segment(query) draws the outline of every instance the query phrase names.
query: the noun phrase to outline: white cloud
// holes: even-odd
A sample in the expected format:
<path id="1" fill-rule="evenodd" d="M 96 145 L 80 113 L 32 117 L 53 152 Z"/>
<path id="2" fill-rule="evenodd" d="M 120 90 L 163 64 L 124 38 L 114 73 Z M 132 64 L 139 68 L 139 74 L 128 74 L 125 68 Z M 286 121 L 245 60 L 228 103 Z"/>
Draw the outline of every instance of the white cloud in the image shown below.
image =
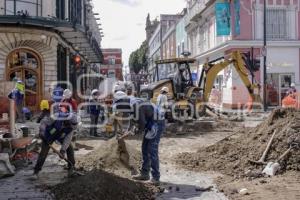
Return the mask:
<path id="1" fill-rule="evenodd" d="M 139 47 L 146 37 L 145 29 L 146 17 L 149 12 L 152 20 L 153 19 L 161 14 L 175 14 L 180 13 L 185 6 L 185 0 L 93 0 L 94 6 L 95 6 L 94 11 L 100 13 L 101 22 L 104 34 L 105 35 L 102 42 L 102 48 L 122 48 L 123 54 L 123 59 L 124 65 L 127 65 L 130 53 Z M 138 3 L 138 6 L 135 4 Z"/>
<path id="2" fill-rule="evenodd" d="M 136 6 L 140 5 L 141 1 L 135 0 L 111 0 L 111 1 L 120 3 L 130 6 Z"/>

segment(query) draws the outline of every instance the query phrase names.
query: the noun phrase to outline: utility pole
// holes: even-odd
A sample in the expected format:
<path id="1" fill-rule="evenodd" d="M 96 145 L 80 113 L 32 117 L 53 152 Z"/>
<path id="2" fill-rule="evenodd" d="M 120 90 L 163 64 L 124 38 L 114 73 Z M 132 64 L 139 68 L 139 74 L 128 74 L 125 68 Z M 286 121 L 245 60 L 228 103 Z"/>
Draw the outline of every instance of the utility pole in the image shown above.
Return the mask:
<path id="1" fill-rule="evenodd" d="M 264 59 L 263 68 L 263 103 L 264 111 L 267 111 L 267 72 L 266 61 L 267 57 L 266 42 L 266 10 L 266 0 L 264 0 L 264 4 L 263 11 L 264 15 L 263 20 L 264 20 L 263 25 L 264 42 L 263 49 L 263 55 Z"/>

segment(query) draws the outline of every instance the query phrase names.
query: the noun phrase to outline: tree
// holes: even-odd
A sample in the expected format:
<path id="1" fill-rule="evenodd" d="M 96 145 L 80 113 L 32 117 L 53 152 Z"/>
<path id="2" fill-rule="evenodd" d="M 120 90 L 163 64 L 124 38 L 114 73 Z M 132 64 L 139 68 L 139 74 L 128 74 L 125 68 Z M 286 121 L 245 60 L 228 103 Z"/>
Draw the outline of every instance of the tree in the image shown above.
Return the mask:
<path id="1" fill-rule="evenodd" d="M 137 75 L 142 69 L 146 70 L 148 57 L 147 55 L 148 49 L 148 45 L 146 41 L 144 41 L 140 47 L 136 50 L 131 53 L 129 59 L 129 64 L 130 70 L 134 71 Z"/>

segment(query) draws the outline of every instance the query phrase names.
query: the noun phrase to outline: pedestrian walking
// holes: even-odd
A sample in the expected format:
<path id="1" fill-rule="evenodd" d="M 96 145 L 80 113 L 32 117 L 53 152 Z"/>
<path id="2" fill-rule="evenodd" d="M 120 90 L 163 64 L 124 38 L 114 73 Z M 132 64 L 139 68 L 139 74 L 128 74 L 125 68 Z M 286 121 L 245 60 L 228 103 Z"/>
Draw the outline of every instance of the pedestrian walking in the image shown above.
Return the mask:
<path id="1" fill-rule="evenodd" d="M 8 96 L 9 98 L 14 100 L 15 103 L 17 116 L 16 121 L 20 123 L 25 123 L 25 119 L 24 114 L 22 109 L 23 107 L 24 100 L 25 86 L 23 82 L 19 80 L 18 80 L 16 84 L 14 89 L 10 92 Z"/>

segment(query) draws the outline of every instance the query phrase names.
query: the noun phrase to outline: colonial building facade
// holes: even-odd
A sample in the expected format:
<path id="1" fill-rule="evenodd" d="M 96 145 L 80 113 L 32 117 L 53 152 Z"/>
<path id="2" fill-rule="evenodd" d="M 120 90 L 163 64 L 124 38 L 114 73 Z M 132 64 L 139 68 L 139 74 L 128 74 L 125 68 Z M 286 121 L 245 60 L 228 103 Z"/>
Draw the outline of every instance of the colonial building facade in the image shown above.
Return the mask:
<path id="1" fill-rule="evenodd" d="M 51 0 L 29 0 L 25 1 L 17 0 L 0 0 L 0 80 L 10 81 L 17 79 L 23 80 L 25 84 L 25 105 L 33 110 L 37 109 L 41 99 L 49 99 L 53 83 L 60 81 L 65 83 L 63 87 L 71 87 L 67 82 L 72 83 L 72 90 L 83 90 L 87 82 L 77 85 L 76 79 L 79 75 L 87 72 L 91 63 L 99 63 L 102 61 L 101 42 L 101 37 L 93 10 L 93 6 L 90 1 L 84 0 L 63 0 L 59 1 Z M 74 60 L 75 55 L 78 59 Z"/>
<path id="2" fill-rule="evenodd" d="M 255 73 L 255 78 L 262 86 L 263 74 L 262 66 L 263 60 L 262 54 L 263 38 L 263 0 L 240 0 L 230 1 L 230 8 L 231 18 L 229 19 L 231 23 L 230 34 L 227 36 L 218 36 L 217 33 L 215 9 L 215 3 L 225 1 L 207 0 L 190 0 L 187 7 L 188 12 L 185 18 L 185 27 L 188 37 L 188 47 L 191 52 L 193 57 L 197 59 L 197 68 L 201 71 L 203 63 L 207 61 L 222 57 L 227 56 L 234 50 L 239 50 L 242 52 L 251 52 L 254 58 L 260 60 L 261 64 L 260 70 Z M 299 0 L 267 0 L 267 20 L 267 83 L 267 101 L 270 106 L 279 106 L 284 96 L 292 83 L 295 83 L 297 88 L 300 89 L 300 73 L 299 68 L 300 52 L 299 48 L 300 44 L 300 23 Z M 229 66 L 219 74 L 215 82 L 214 90 L 211 95 L 213 103 L 217 106 L 225 108 L 236 108 L 240 105 L 245 104 L 248 100 L 247 90 L 246 90 L 233 66 Z"/>
<path id="3" fill-rule="evenodd" d="M 123 66 L 122 57 L 122 49 L 112 48 L 104 48 L 106 49 L 102 49 L 103 55 L 103 64 L 101 64 L 100 70 L 102 75 L 106 76 L 108 78 L 115 78 L 122 81 L 123 79 L 122 70 Z"/>
<path id="4" fill-rule="evenodd" d="M 176 56 L 176 25 L 182 16 L 183 15 L 160 15 L 160 20 L 156 28 L 156 29 L 151 36 L 148 42 L 149 51 L 148 56 L 149 60 L 148 61 L 148 73 L 150 74 L 149 79 L 151 79 L 151 75 L 153 72 L 155 65 L 155 61 L 160 59 L 174 57 Z"/>

